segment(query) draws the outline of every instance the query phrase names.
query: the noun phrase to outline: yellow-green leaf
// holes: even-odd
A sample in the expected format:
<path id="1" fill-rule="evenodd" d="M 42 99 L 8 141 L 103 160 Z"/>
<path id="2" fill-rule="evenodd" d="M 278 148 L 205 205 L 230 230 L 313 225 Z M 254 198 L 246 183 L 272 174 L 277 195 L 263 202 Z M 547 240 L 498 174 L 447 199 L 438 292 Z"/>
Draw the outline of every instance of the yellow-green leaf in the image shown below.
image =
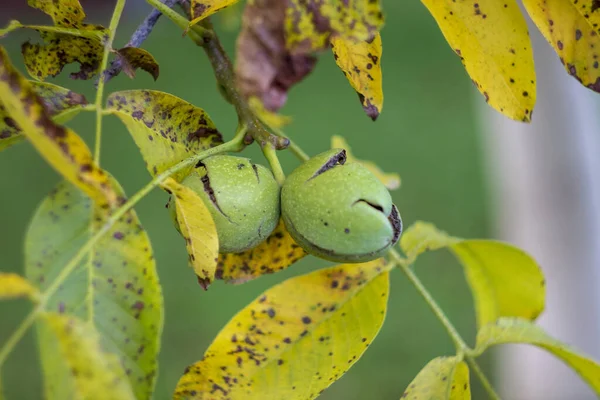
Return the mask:
<path id="1" fill-rule="evenodd" d="M 150 399 L 152 394 L 157 370 L 157 357 L 163 321 L 162 297 L 151 246 L 149 239 L 133 209 L 119 219 L 97 243 L 90 253 L 64 281 L 58 291 L 48 298 L 46 310 L 75 316 L 92 324 L 101 335 L 103 348 L 119 357 L 137 399 Z M 73 185 L 63 181 L 44 200 L 34 215 L 25 239 L 25 262 L 26 276 L 44 294 L 69 261 L 109 217 L 95 207 L 91 200 Z M 38 337 L 46 389 L 46 397 L 50 400 L 64 400 L 69 387 L 74 384 L 61 363 L 57 361 L 56 349 L 47 330 L 40 329 Z M 124 197 L 118 184 L 111 180 L 114 190 Z"/>
<path id="2" fill-rule="evenodd" d="M 145 161 L 148 171 L 154 176 L 183 160 L 211 147 L 222 143 L 222 136 L 205 111 L 179 98 L 164 92 L 144 90 L 131 90 L 112 93 L 107 100 L 107 109 L 121 119 L 129 131 L 140 150 Z M 176 173 L 173 178 L 178 181 L 189 173 L 193 166 Z"/>
<path id="3" fill-rule="evenodd" d="M 360 357 L 378 333 L 385 317 L 389 287 L 389 267 L 380 259 L 368 263 L 340 265 L 290 279 L 266 291 L 236 315 L 217 336 L 206 352 L 202 360 L 188 367 L 176 388 L 174 399 L 313 399 L 348 370 Z"/>
<path id="4" fill-rule="evenodd" d="M 100 400 L 104 399 L 123 400 L 135 399 L 124 370 L 118 357 L 114 354 L 106 352 L 101 345 L 101 340 L 97 331 L 89 324 L 72 316 L 62 315 L 50 312 L 42 315 L 42 321 L 56 337 L 58 345 L 58 352 L 63 359 L 74 382 L 75 398 L 90 400 Z"/>
<path id="5" fill-rule="evenodd" d="M 265 108 L 262 102 L 258 97 L 253 96 L 248 99 L 248 104 L 256 115 L 267 125 L 272 128 L 278 129 L 290 124 L 292 121 L 292 117 L 279 114 L 271 111 Z"/>
<path id="6" fill-rule="evenodd" d="M 519 318 L 502 318 L 497 321 L 487 324 L 480 329 L 477 336 L 477 342 L 476 351 L 481 352 L 493 345 L 510 343 L 531 344 L 546 350 L 559 358 L 568 365 L 590 385 L 596 394 L 600 395 L 600 367 L 599 363 L 579 353 L 574 349 L 567 345 L 549 336 L 543 329 L 527 320 Z"/>
<path id="7" fill-rule="evenodd" d="M 234 284 L 244 283 L 265 274 L 268 274 L 280 271 L 290 266 L 297 261 L 308 254 L 292 239 L 282 220 L 280 220 L 276 228 L 267 239 L 256 247 L 241 253 L 219 254 L 216 275 L 217 279 L 221 279 Z"/>
<path id="8" fill-rule="evenodd" d="M 438 24 L 444 36 L 453 50 L 460 58 L 472 80 L 489 105 L 513 120 L 529 122 L 535 103 L 536 92 L 534 62 L 531 44 L 525 20 L 515 0 L 498 1 L 494 0 L 480 0 L 476 2 L 454 1 L 422 0 Z"/>
<path id="9" fill-rule="evenodd" d="M 26 297 L 36 301 L 39 296 L 38 290 L 26 279 L 14 273 L 8 273 L 0 272 L 0 300 Z"/>
<path id="10" fill-rule="evenodd" d="M 343 137 L 334 134 L 331 138 L 331 148 L 341 148 L 346 150 L 346 158 L 347 162 L 356 162 L 361 164 L 377 177 L 388 189 L 392 190 L 399 189 L 401 181 L 400 176 L 396 173 L 386 173 L 379 168 L 376 164 L 370 161 L 361 160 L 357 158 L 352 154 L 350 146 Z"/>
<path id="11" fill-rule="evenodd" d="M 76 28 L 82 24 L 86 16 L 79 0 L 63 0 L 59 1 L 37 0 L 27 0 L 28 6 L 38 9 L 51 17 L 55 25 Z"/>
<path id="12" fill-rule="evenodd" d="M 115 207 L 120 200 L 110 184 L 108 175 L 93 162 L 92 156 L 85 142 L 71 130 L 53 122 L 47 113 L 44 105 L 29 82 L 12 66 L 4 49 L 0 47 L 0 104 L 4 106 L 5 111 L 39 152 L 59 173 L 86 193 L 99 205 L 110 208 Z"/>
<path id="13" fill-rule="evenodd" d="M 412 263 L 415 257 L 427 250 L 434 250 L 446 247 L 457 257 L 463 268 L 474 299 L 478 326 L 480 327 L 501 317 L 521 317 L 533 320 L 543 311 L 545 300 L 545 282 L 542 272 L 533 258 L 523 251 L 509 244 L 492 240 L 479 240 L 451 237 L 431 224 L 418 221 L 405 231 L 400 242 L 401 247 Z"/>
<path id="14" fill-rule="evenodd" d="M 159 66 L 152 54 L 145 50 L 137 47 L 125 47 L 115 51 L 120 60 L 123 72 L 129 77 L 133 79 L 135 76 L 136 69 L 141 69 L 147 72 L 156 80 L 159 75 Z"/>
<path id="15" fill-rule="evenodd" d="M 185 240 L 190 263 L 198 278 L 199 283 L 206 289 L 214 280 L 219 252 L 219 244 L 216 226 L 209 211 L 200 197 L 192 190 L 178 183 L 170 177 L 162 185 L 172 196 L 176 203 L 168 205 L 175 208 L 180 232 Z"/>
<path id="16" fill-rule="evenodd" d="M 382 43 L 379 32 L 371 41 L 359 40 L 349 37 L 335 37 L 331 39 L 332 50 L 337 64 L 357 93 L 360 101 L 366 113 L 372 120 L 376 120 L 381 112 L 383 105 L 382 73 L 381 69 Z"/>
<path id="17" fill-rule="evenodd" d="M 66 88 L 47 83 L 30 81 L 31 87 L 43 104 L 47 113 L 55 123 L 64 123 L 81 111 L 82 107 L 88 103 L 85 97 Z M 16 123 L 7 113 L 4 107 L 0 103 L 0 151 L 8 147 L 25 139 Z"/>
<path id="18" fill-rule="evenodd" d="M 469 370 L 467 364 L 456 356 L 450 357 L 438 357 L 430 361 L 419 373 L 413 380 L 402 395 L 400 399 L 421 400 L 471 400 L 471 395 L 469 381 Z"/>
<path id="19" fill-rule="evenodd" d="M 318 50 L 323 49 L 328 45 L 331 37 L 339 36 L 353 38 L 359 40 L 371 40 L 383 25 L 384 19 L 379 0 L 356 0 L 349 2 L 340 2 L 336 0 L 326 0 L 322 1 L 310 0 L 289 0 L 286 12 L 285 26 L 286 30 L 286 39 L 288 47 L 296 51 Z"/>
<path id="20" fill-rule="evenodd" d="M 228 7 L 238 2 L 240 0 L 191 0 L 191 5 L 190 9 L 191 15 L 191 20 L 189 24 L 190 27 L 196 24 L 202 20 L 224 8 Z"/>
<path id="21" fill-rule="evenodd" d="M 600 13 L 597 1 L 587 0 L 576 1 L 570 0 L 555 0 L 544 2 L 533 0 L 524 0 L 523 3 L 530 16 L 542 34 L 555 50 L 568 73 L 574 77 L 585 86 L 600 93 Z"/>

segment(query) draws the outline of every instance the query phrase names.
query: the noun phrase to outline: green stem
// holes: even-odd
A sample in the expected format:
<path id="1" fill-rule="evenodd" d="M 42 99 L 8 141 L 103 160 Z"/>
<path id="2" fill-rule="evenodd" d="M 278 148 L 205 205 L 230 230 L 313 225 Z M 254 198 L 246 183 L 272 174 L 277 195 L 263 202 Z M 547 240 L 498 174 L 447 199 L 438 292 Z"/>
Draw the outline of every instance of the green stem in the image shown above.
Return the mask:
<path id="1" fill-rule="evenodd" d="M 212 36 L 212 31 L 205 29 L 197 24 L 190 28 L 189 25 L 189 20 L 174 10 L 170 8 L 159 0 L 146 0 L 146 2 L 155 8 L 172 21 L 186 33 L 197 45 L 202 46 L 204 42 L 205 38 Z"/>
<path id="2" fill-rule="evenodd" d="M 104 46 L 104 51 L 101 63 L 95 103 L 96 111 L 96 132 L 95 141 L 94 160 L 98 165 L 100 162 L 101 137 L 102 133 L 103 102 L 104 84 L 104 73 L 108 64 L 108 59 L 111 52 L 116 30 L 125 5 L 126 0 L 117 0 L 108 30 L 108 37 Z"/>
<path id="3" fill-rule="evenodd" d="M 263 153 L 269 164 L 276 180 L 280 186 L 284 183 L 285 179 L 285 175 L 283 171 L 279 160 L 276 152 L 274 148 L 270 146 L 266 146 L 262 148 Z"/>
<path id="4" fill-rule="evenodd" d="M 47 301 L 53 295 L 68 276 L 72 273 L 82 260 L 90 251 L 93 247 L 111 228 L 117 221 L 121 218 L 152 190 L 173 174 L 184 168 L 194 164 L 203 159 L 216 154 L 228 152 L 234 152 L 242 150 L 245 146 L 243 142 L 246 131 L 243 127 L 238 130 L 235 137 L 230 141 L 206 150 L 186 159 L 171 167 L 155 177 L 112 214 L 102 226 L 100 229 L 95 232 L 79 250 L 76 254 L 61 271 L 48 288 L 40 297 L 38 304 L 23 321 L 17 328 L 0 350 L 0 367 L 28 329 L 35 321 L 39 313 L 43 311 Z"/>
<path id="5" fill-rule="evenodd" d="M 489 381 L 474 358 L 470 356 L 466 356 L 467 360 L 471 367 L 471 368 L 475 373 L 481 382 L 483 387 L 487 392 L 490 398 L 494 400 L 500 400 L 500 396 L 497 394 Z"/>

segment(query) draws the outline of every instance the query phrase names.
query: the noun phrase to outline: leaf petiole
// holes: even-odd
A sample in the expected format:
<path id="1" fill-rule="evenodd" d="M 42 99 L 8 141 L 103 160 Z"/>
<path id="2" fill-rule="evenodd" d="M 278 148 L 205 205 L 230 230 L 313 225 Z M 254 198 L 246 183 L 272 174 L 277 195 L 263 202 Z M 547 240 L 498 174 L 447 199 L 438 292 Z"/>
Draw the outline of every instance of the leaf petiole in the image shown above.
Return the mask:
<path id="1" fill-rule="evenodd" d="M 263 154 L 269 163 L 272 171 L 277 182 L 280 186 L 284 184 L 285 179 L 285 175 L 283 171 L 279 160 L 275 148 L 271 146 L 262 147 Z"/>

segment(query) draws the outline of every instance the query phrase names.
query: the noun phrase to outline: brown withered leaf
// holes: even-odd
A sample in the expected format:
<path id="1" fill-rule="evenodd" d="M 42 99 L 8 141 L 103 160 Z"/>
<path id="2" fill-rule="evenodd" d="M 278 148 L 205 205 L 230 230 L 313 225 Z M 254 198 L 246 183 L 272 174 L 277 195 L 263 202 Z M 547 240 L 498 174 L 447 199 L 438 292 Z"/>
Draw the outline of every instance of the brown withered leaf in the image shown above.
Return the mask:
<path id="1" fill-rule="evenodd" d="M 306 77 L 313 69 L 317 60 L 313 54 L 298 52 L 291 54 L 286 47 L 285 30 L 284 22 L 286 13 L 287 1 L 275 0 L 254 0 L 248 2 L 245 8 L 242 20 L 242 28 L 237 43 L 236 71 L 239 87 L 242 93 L 246 97 L 256 96 L 261 100 L 267 110 L 276 111 L 286 103 L 287 93 L 292 86 Z"/>
<path id="2" fill-rule="evenodd" d="M 135 76 L 136 69 L 141 69 L 149 73 L 154 79 L 156 81 L 159 75 L 159 65 L 151 53 L 143 49 L 135 47 L 124 47 L 116 51 L 117 57 L 121 60 L 122 70 L 127 76 L 133 79 Z"/>

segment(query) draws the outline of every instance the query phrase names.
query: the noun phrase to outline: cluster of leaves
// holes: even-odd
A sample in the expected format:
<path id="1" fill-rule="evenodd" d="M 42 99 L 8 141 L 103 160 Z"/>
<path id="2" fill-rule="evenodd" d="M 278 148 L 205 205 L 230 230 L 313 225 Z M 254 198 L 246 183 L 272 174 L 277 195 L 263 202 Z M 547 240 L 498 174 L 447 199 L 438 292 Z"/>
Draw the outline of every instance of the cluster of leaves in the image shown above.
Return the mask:
<path id="1" fill-rule="evenodd" d="M 85 13 L 77 0 L 55 2 L 29 0 L 29 4 L 52 17 L 53 26 L 34 26 L 12 21 L 0 36 L 22 27 L 39 31 L 42 44 L 25 43 L 21 49 L 31 81 L 20 75 L 0 46 L 0 151 L 26 138 L 64 179 L 41 203 L 26 234 L 25 276 L 0 272 L 0 299 L 26 297 L 34 304 L 33 310 L 0 350 L 0 368 L 26 329 L 36 324 L 47 399 L 81 398 L 143 399 L 152 397 L 163 318 L 162 294 L 148 237 L 132 207 L 157 185 L 170 193 L 194 273 L 205 290 L 216 278 L 238 284 L 288 267 L 306 255 L 280 224 L 265 242 L 241 254 L 220 254 L 215 224 L 200 197 L 181 183 L 200 159 L 217 153 L 242 150 L 246 132 L 260 121 L 265 129 L 276 132 L 290 120 L 276 113 L 285 101 L 289 88 L 309 74 L 317 61 L 315 54 L 331 46 L 336 62 L 358 94 L 365 112 L 374 120 L 382 110 L 381 40 L 382 14 L 379 1 L 355 0 L 337 7 L 334 1 L 250 0 L 244 10 L 238 44 L 237 83 L 242 96 L 226 93 L 240 114 L 240 129 L 232 140 L 226 142 L 206 111 L 170 94 L 151 90 L 111 92 L 103 106 L 103 78 L 95 105 L 89 105 L 82 95 L 42 81 L 60 73 L 65 65 L 76 62 L 82 67 L 72 78 L 89 79 L 104 72 L 111 52 L 131 78 L 139 67 L 158 77 L 159 66 L 149 53 L 136 47 L 113 49 L 112 43 L 124 1 L 119 0 L 109 28 L 84 23 Z M 547 349 L 572 367 L 600 394 L 600 366 L 547 335 L 533 323 L 544 307 L 544 279 L 538 266 L 527 254 L 503 242 L 454 238 L 428 224 L 417 222 L 404 233 L 400 245 L 404 257 L 393 249 L 386 258 L 362 264 L 344 264 L 292 278 L 264 292 L 240 312 L 219 333 L 200 361 L 188 367 L 176 387 L 174 398 L 315 398 L 358 360 L 381 329 L 387 310 L 390 270 L 401 269 L 435 311 L 456 343 L 456 356 L 436 358 L 427 364 L 405 391 L 404 397 L 470 399 L 469 362 L 480 372 L 474 360 L 493 344 L 528 343 Z M 424 1 L 491 105 L 512 118 L 530 120 L 535 91 L 531 52 L 523 19 L 513 2 L 443 3 Z M 99 166 L 99 141 L 94 156 L 79 135 L 61 124 L 81 111 L 95 110 L 100 122 L 103 114 L 112 114 L 122 120 L 142 154 L 152 180 L 129 200 L 113 176 Z M 411 269 L 422 252 L 448 248 L 462 264 L 475 302 L 478 332 L 475 347 L 466 346 Z M 583 4 L 556 1 L 542 12 L 561 14 L 553 23 L 568 70 L 596 91 L 594 54 L 579 46 L 592 46 L 597 32 L 581 25 L 596 23 L 591 9 L 571 39 L 561 25 L 588 11 Z M 233 0 L 190 0 L 189 20 L 174 12 L 167 14 L 201 45 L 218 41 L 205 18 L 237 2 Z M 365 164 L 390 190 L 400 187 L 400 177 L 385 173 L 372 163 L 355 158 L 348 150 L 348 159 Z M 540 27 L 541 5 L 525 2 Z M 489 35 L 500 26 L 513 28 L 509 34 Z M 349 148 L 342 138 L 333 137 L 331 146 Z M 232 67 L 221 55 L 223 70 Z M 247 121 L 244 106 L 255 119 Z M 157 8 L 163 6 L 156 0 L 147 0 Z M 232 90 L 232 82 L 218 82 Z"/>

